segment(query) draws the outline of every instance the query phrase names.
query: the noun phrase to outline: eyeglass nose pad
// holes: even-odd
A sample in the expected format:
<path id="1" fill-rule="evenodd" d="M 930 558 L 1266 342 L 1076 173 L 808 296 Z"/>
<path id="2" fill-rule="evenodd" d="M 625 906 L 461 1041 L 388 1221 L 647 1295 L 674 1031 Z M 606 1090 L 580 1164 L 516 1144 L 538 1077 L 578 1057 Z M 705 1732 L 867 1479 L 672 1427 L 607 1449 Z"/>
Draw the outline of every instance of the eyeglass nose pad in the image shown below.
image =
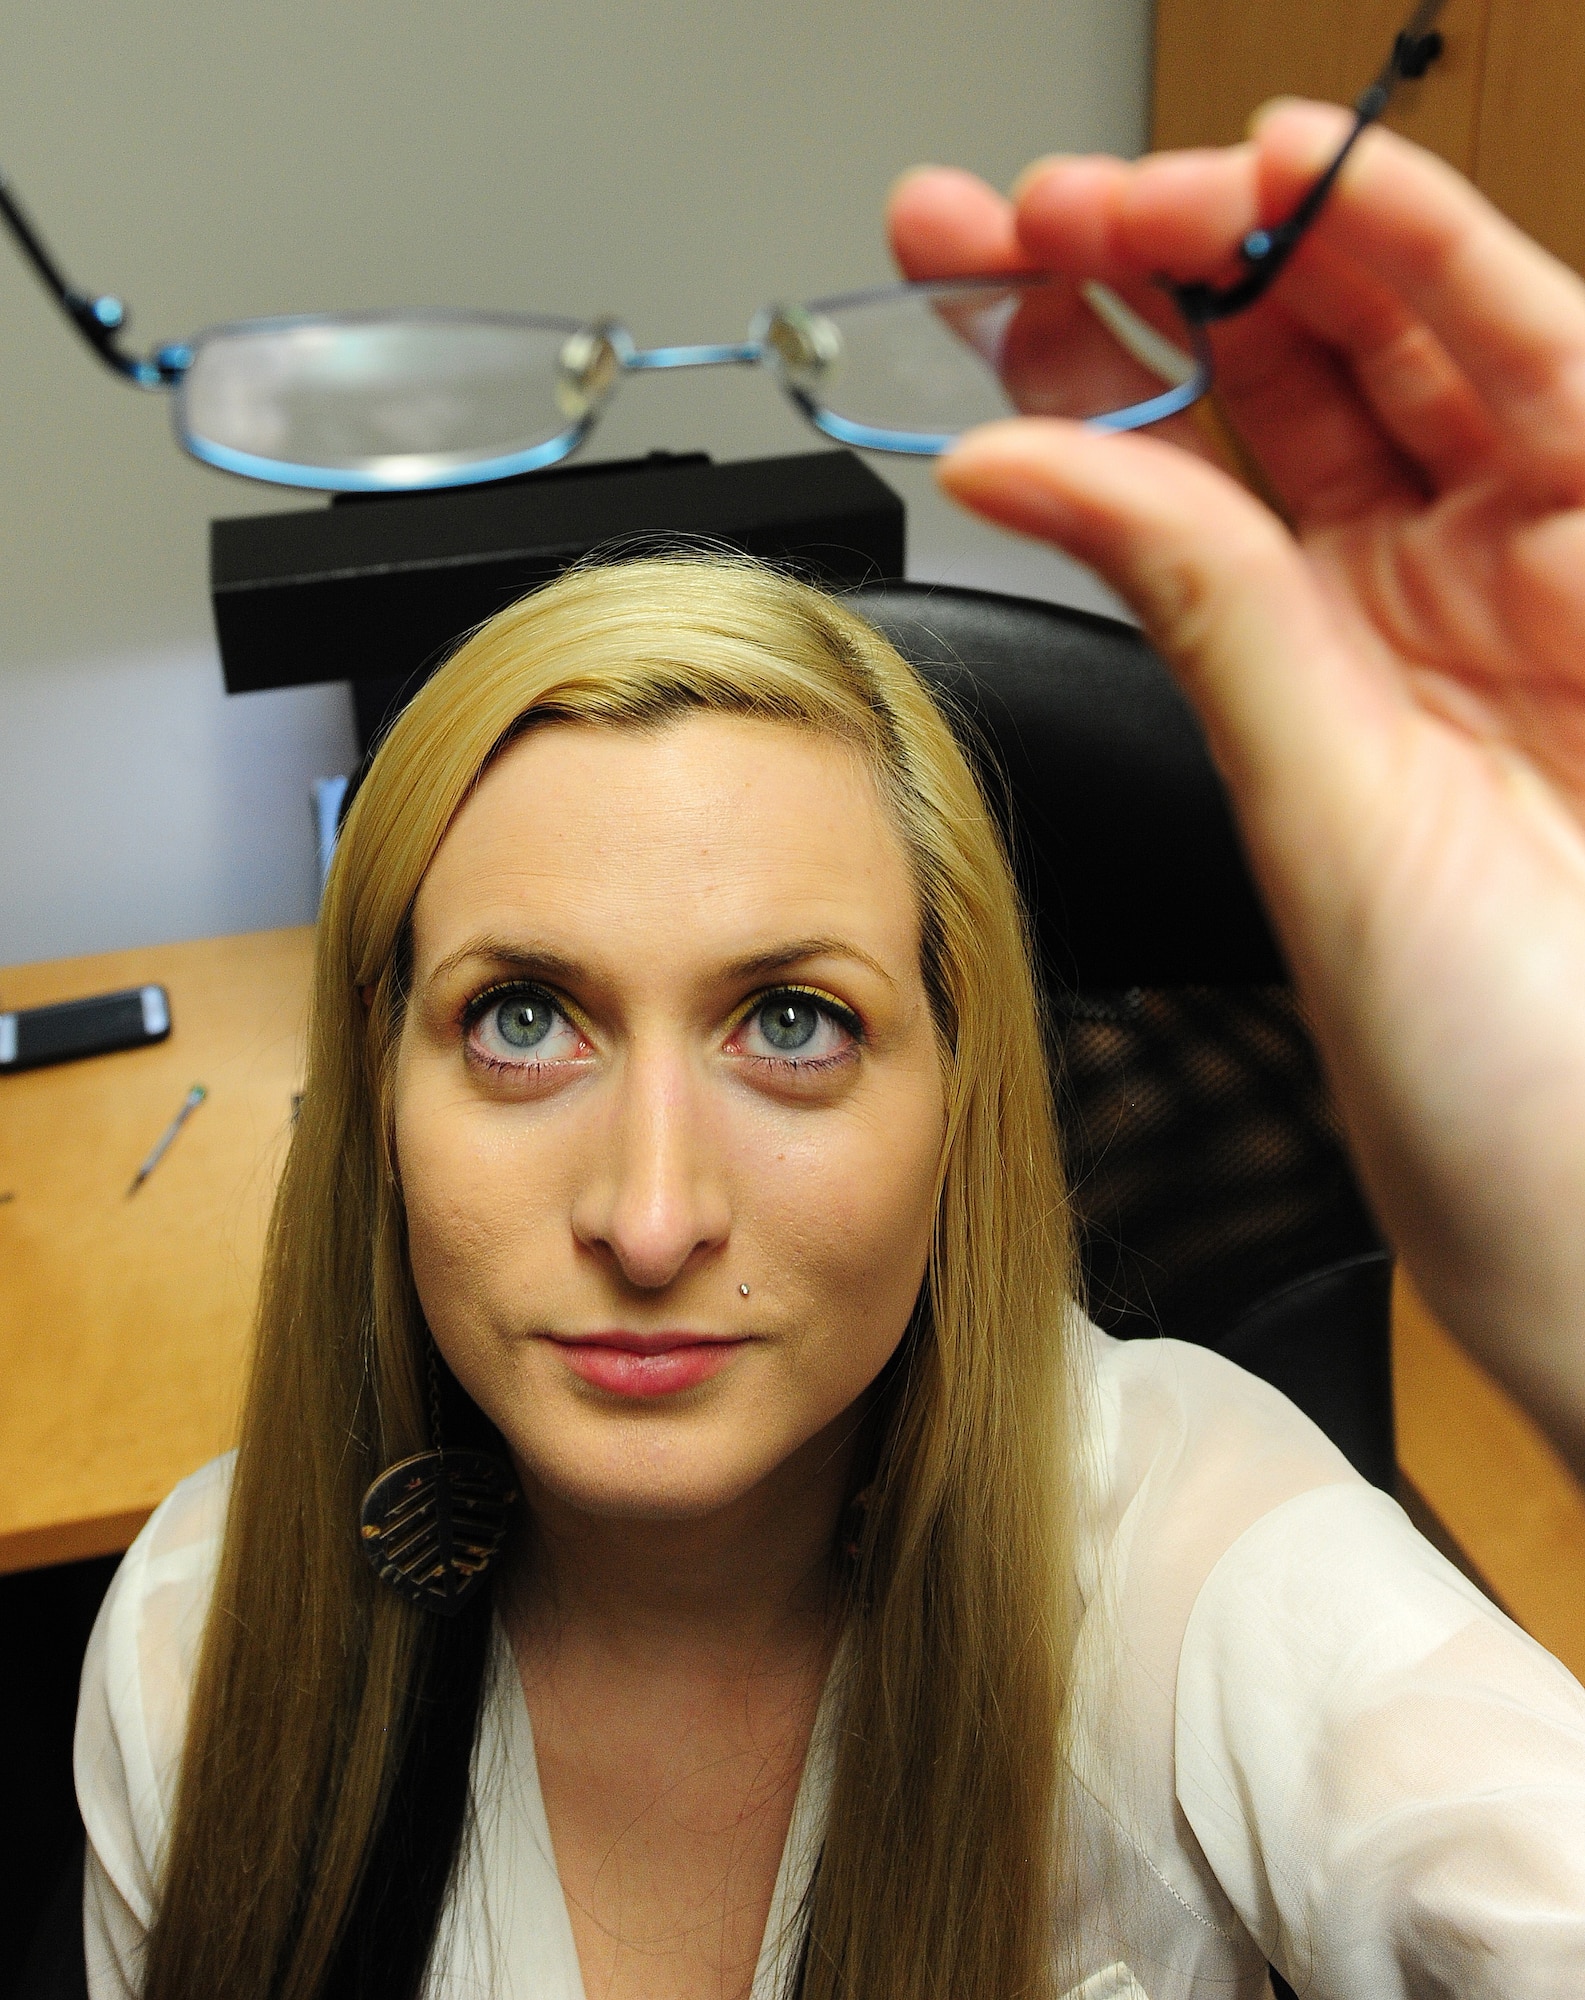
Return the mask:
<path id="1" fill-rule="evenodd" d="M 612 391 L 624 365 L 624 349 L 631 350 L 631 340 L 617 323 L 608 319 L 569 335 L 558 356 L 557 405 L 570 421 L 582 421 L 598 410 Z"/>
<path id="2" fill-rule="evenodd" d="M 766 316 L 759 338 L 761 347 L 769 351 L 779 372 L 788 386 L 812 394 L 841 358 L 844 343 L 838 327 L 828 318 L 799 305 L 773 307 Z"/>

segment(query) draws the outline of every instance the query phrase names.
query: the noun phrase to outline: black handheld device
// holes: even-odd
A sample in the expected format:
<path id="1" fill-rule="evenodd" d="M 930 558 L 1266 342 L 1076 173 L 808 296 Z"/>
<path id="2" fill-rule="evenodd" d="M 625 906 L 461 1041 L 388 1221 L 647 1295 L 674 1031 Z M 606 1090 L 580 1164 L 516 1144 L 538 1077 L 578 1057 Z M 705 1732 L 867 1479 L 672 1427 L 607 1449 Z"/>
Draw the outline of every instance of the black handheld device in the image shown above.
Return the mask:
<path id="1" fill-rule="evenodd" d="M 161 985 L 146 986 L 29 1009 L 0 1013 L 0 1074 L 122 1050 L 165 1039 L 170 1031 L 169 995 Z"/>

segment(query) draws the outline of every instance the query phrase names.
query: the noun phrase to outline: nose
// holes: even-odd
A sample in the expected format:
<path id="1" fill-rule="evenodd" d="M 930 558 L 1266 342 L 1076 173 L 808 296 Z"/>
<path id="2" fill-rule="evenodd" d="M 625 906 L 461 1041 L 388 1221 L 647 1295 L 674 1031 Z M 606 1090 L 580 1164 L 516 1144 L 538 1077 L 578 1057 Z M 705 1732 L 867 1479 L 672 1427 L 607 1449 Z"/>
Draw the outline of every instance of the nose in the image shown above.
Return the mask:
<path id="1" fill-rule="evenodd" d="M 707 1084 L 680 1053 L 633 1051 L 624 1067 L 605 1134 L 573 1204 L 572 1227 L 579 1244 L 610 1262 L 625 1283 L 645 1291 L 658 1291 L 724 1247 L 730 1231 L 730 1206 L 720 1147 L 713 1139 Z"/>

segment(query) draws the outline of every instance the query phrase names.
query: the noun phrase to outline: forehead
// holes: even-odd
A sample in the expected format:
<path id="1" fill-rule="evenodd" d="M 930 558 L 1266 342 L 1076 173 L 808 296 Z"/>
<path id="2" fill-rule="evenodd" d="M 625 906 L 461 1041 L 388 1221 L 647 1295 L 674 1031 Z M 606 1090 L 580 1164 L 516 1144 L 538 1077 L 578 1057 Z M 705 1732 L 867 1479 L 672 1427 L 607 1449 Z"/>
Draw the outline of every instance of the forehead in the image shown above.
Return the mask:
<path id="1" fill-rule="evenodd" d="M 918 916 L 909 863 L 866 762 L 855 749 L 830 736 L 763 719 L 695 712 L 655 729 L 558 723 L 531 730 L 498 759 L 456 816 L 425 878 L 415 908 L 415 943 L 420 969 L 477 934 L 552 927 L 559 947 L 606 963 L 646 950 L 673 963 L 737 955 L 792 937 L 843 937 L 889 963 L 917 960 Z"/>

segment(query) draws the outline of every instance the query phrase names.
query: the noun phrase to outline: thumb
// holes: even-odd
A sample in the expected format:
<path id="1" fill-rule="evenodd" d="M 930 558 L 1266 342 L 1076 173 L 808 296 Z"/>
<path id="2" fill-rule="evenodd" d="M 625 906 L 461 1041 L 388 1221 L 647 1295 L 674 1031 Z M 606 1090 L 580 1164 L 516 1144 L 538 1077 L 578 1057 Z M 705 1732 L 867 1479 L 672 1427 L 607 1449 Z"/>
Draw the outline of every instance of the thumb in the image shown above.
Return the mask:
<path id="1" fill-rule="evenodd" d="M 1382 799 L 1401 714 L 1391 678 L 1298 544 L 1278 518 L 1218 468 L 1156 439 L 1103 433 L 1054 419 L 1021 418 L 970 432 L 938 465 L 939 484 L 968 508 L 1020 533 L 1052 543 L 1094 569 L 1132 606 L 1201 717 L 1275 918 L 1293 946 L 1293 926 L 1311 933 L 1324 903 L 1348 896 L 1348 852 L 1361 861 L 1372 800 Z"/>

